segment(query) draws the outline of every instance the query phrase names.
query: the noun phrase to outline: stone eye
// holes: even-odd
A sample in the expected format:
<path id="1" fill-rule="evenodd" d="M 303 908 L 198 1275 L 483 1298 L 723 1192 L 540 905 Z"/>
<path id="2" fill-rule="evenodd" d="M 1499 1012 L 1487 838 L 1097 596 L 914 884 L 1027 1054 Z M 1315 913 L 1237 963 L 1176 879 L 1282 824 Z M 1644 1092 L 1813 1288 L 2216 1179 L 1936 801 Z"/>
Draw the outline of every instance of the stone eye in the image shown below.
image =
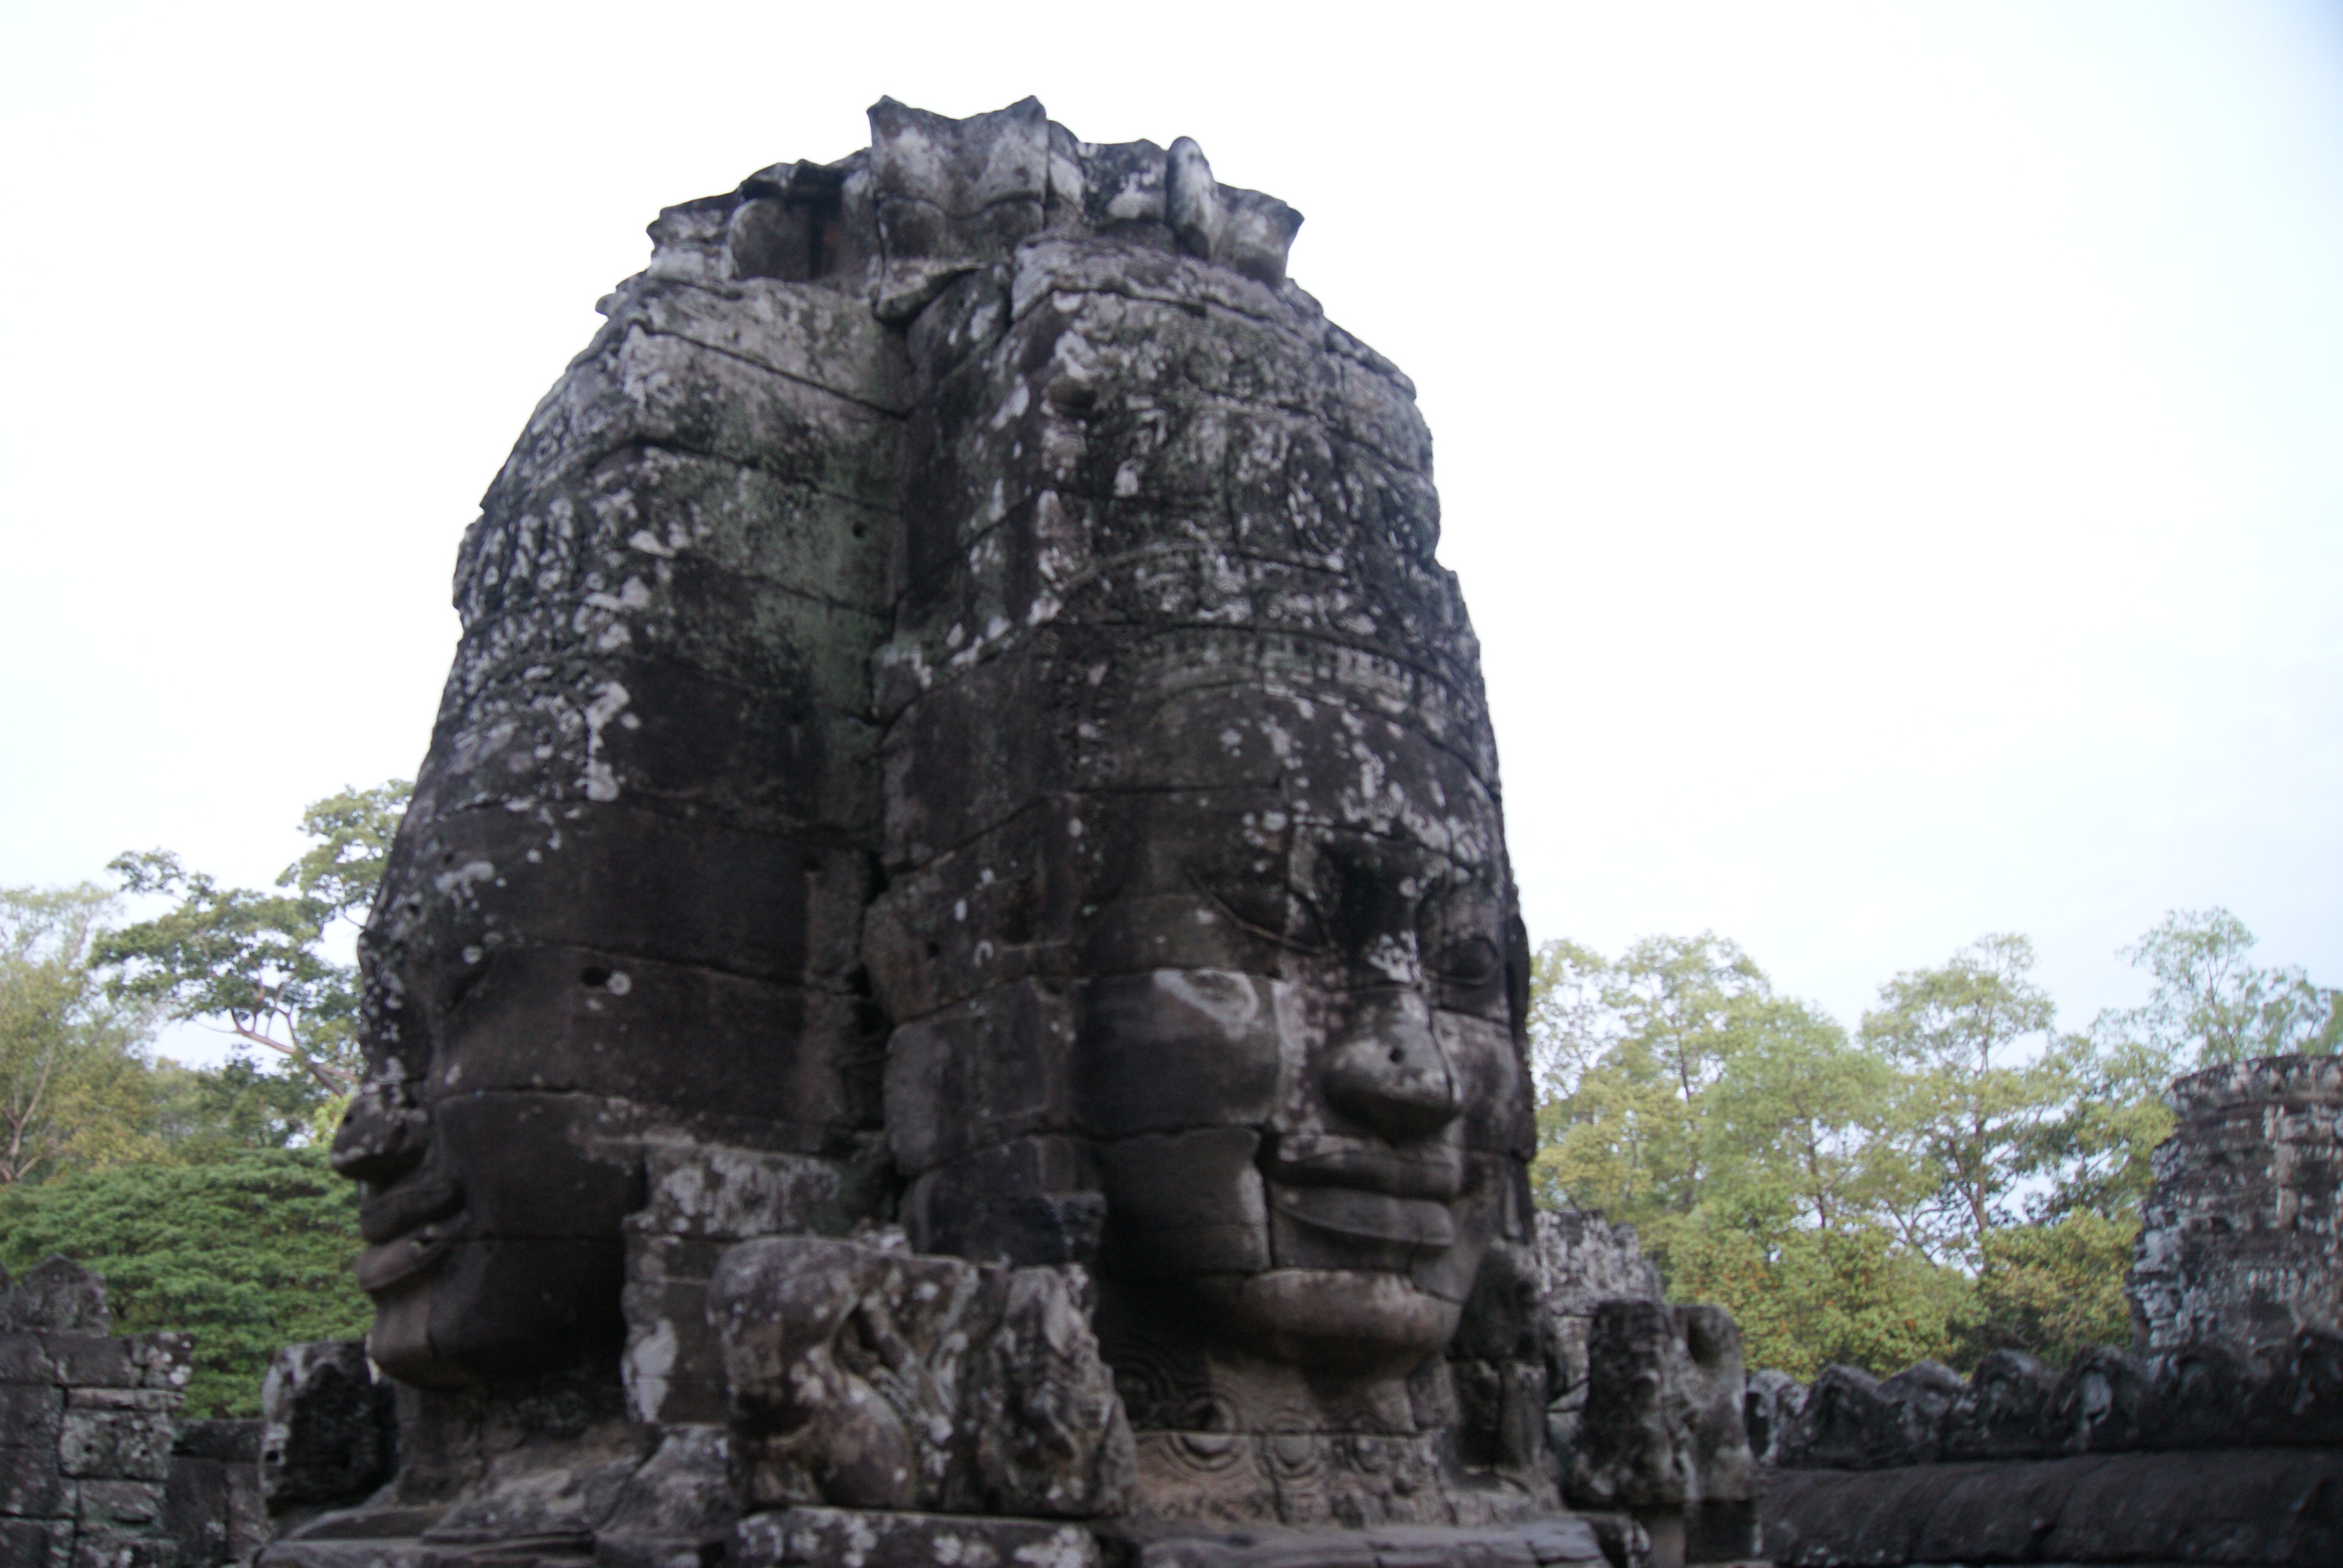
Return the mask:
<path id="1" fill-rule="evenodd" d="M 1484 938 L 1475 937 L 1447 944 L 1434 955 L 1430 969 L 1442 981 L 1464 989 L 1480 989 L 1496 979 L 1502 968 L 1502 958 L 1494 943 Z"/>
<path id="2" fill-rule="evenodd" d="M 1312 901 L 1305 895 L 1282 883 L 1252 883 L 1249 884 L 1203 884 L 1203 890 L 1234 922 L 1253 934 L 1287 948 L 1308 951 L 1321 950 L 1328 945 L 1324 925 Z"/>

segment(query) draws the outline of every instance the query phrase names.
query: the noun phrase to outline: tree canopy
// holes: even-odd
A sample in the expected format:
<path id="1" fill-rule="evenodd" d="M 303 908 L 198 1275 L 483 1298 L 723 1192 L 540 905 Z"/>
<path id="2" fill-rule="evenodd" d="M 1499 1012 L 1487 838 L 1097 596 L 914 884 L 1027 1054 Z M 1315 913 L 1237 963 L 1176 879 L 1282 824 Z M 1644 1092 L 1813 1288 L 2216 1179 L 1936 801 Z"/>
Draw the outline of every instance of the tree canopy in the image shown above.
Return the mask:
<path id="1" fill-rule="evenodd" d="M 1807 1376 L 1832 1361 L 1888 1373 L 1926 1355 L 1965 1365 L 2002 1346 L 2062 1362 L 2087 1344 L 2127 1342 L 2130 1319 L 2122 1286 L 2152 1175 L 2149 1153 L 2171 1129 L 2160 1093 L 2177 1073 L 2246 1055 L 2336 1050 L 2343 1031 L 2337 991 L 2292 969 L 2258 969 L 2247 960 L 2252 934 L 2227 910 L 2173 911 L 2123 954 L 2150 977 L 2148 1000 L 2064 1035 L 2023 936 L 1989 934 L 1936 966 L 1893 976 L 1852 1033 L 1813 1004 L 1781 995 L 1746 953 L 1715 934 L 1644 939 L 1613 960 L 1567 940 L 1544 946 L 1534 961 L 1531 1027 L 1542 1144 L 1534 1170 L 1541 1201 L 1594 1208 L 1634 1223 L 1675 1296 L 1724 1303 L 1739 1317 L 1752 1361 Z"/>
<path id="2" fill-rule="evenodd" d="M 408 786 L 397 780 L 313 802 L 301 820 L 311 845 L 267 892 L 223 885 L 162 849 L 117 858 L 118 894 L 94 888 L 0 890 L 0 1263 L 17 1270 L 59 1251 L 105 1275 L 121 1328 L 184 1330 L 196 1337 L 191 1412 L 252 1414 L 267 1357 L 281 1343 L 361 1333 L 370 1312 L 348 1270 L 358 1246 L 356 1189 L 327 1170 L 324 1151 L 355 1072 L 356 970 L 330 950 L 335 922 L 359 917 L 372 898 Z M 190 1066 L 153 1056 L 152 1030 L 162 1018 L 206 1021 L 233 1034 L 238 1050 L 216 1066 Z M 147 920 L 114 924 L 127 900 L 169 900 Z"/>

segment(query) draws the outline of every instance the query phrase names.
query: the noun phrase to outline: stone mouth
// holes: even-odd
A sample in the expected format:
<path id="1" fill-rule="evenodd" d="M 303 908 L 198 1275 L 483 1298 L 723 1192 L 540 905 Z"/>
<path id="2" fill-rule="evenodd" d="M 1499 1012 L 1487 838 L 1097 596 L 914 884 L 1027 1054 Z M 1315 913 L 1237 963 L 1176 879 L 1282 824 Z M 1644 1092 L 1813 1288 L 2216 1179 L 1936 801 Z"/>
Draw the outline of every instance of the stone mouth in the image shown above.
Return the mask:
<path id="1" fill-rule="evenodd" d="M 363 1205 L 359 1221 L 360 1236 L 369 1243 L 357 1256 L 353 1268 L 361 1290 L 378 1294 L 437 1268 L 454 1243 L 468 1229 L 462 1185 L 452 1178 L 410 1180 L 382 1193 Z"/>
<path id="2" fill-rule="evenodd" d="M 378 1245 L 453 1214 L 462 1207 L 464 1195 L 460 1182 L 452 1178 L 416 1179 L 393 1186 L 363 1205 L 359 1218 L 359 1233 L 367 1242 Z"/>
<path id="3" fill-rule="evenodd" d="M 459 1222 L 427 1225 L 390 1241 L 361 1250 L 352 1267 L 359 1288 L 369 1294 L 379 1294 L 436 1269 L 444 1260 L 464 1228 Z"/>
<path id="4" fill-rule="evenodd" d="M 1274 1136 L 1266 1145 L 1262 1162 L 1263 1173 L 1274 1186 L 1299 1189 L 1344 1189 L 1401 1200 L 1429 1200 L 1442 1208 L 1463 1194 L 1467 1186 L 1467 1167 L 1462 1148 L 1452 1142 L 1397 1145 L 1322 1133 L 1290 1133 Z"/>

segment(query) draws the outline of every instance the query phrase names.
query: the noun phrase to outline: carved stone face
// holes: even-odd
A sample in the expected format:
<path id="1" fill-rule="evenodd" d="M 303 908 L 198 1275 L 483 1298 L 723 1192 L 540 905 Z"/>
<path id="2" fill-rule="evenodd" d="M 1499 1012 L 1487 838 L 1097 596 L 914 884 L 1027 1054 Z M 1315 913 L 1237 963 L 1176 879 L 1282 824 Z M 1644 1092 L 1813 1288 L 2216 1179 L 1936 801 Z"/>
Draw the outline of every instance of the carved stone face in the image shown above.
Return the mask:
<path id="1" fill-rule="evenodd" d="M 1178 699 L 1151 716 L 1149 753 L 1163 787 L 1092 799 L 1104 822 L 1080 1046 L 1083 1112 L 1107 1180 L 1109 1282 L 1190 1302 L 1214 1337 L 1275 1362 L 1359 1373 L 1403 1374 L 1449 1340 L 1490 1237 L 1506 1175 L 1499 1167 L 1523 1097 L 1508 998 L 1507 910 L 1497 805 L 1459 763 L 1420 732 L 1322 699 L 1226 689 Z"/>
<path id="2" fill-rule="evenodd" d="M 496 1040 L 458 1030 L 434 1054 L 425 1083 L 411 1086 L 378 1067 L 346 1120 L 333 1150 L 335 1169 L 365 1183 L 357 1280 L 377 1302 L 368 1351 L 380 1366 L 406 1381 L 430 1387 L 512 1374 L 590 1348 L 614 1346 L 620 1329 L 616 1306 L 622 1271 L 618 1221 L 639 1200 L 639 1156 L 631 1144 L 611 1138 L 629 1120 L 623 1109 L 598 1096 L 505 1091 L 493 1087 Z M 466 1069 L 490 1082 L 482 1091 L 463 1092 Z"/>
<path id="3" fill-rule="evenodd" d="M 358 1281 L 377 1304 L 370 1351 L 396 1377 L 427 1386 L 502 1379 L 552 1362 L 615 1356 L 622 1335 L 623 1217 L 645 1201 L 642 1149 L 647 1139 L 768 1149 L 813 1146 L 854 1112 L 832 1060 L 855 1027 L 853 1000 L 769 978 L 842 966 L 866 887 L 851 857 L 816 857 L 786 839 L 680 829 L 617 803 L 572 815 L 414 811 L 402 828 L 361 952 L 368 989 L 364 1031 L 369 1071 L 334 1144 L 335 1169 L 363 1183 Z"/>

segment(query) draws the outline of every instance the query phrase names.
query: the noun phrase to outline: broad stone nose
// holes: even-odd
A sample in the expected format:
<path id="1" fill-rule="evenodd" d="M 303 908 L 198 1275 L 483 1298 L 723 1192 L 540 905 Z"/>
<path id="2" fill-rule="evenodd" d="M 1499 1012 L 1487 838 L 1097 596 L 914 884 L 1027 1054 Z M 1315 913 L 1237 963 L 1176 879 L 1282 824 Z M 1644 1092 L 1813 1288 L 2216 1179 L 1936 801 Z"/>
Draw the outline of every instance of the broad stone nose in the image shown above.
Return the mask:
<path id="1" fill-rule="evenodd" d="M 1362 1003 L 1354 1012 L 1345 1037 L 1333 1050 L 1326 1070 L 1324 1089 L 1332 1108 L 1396 1140 L 1416 1139 L 1436 1133 L 1458 1117 L 1462 1109 L 1455 1072 L 1434 1036 L 1423 999 L 1410 992 Z"/>

